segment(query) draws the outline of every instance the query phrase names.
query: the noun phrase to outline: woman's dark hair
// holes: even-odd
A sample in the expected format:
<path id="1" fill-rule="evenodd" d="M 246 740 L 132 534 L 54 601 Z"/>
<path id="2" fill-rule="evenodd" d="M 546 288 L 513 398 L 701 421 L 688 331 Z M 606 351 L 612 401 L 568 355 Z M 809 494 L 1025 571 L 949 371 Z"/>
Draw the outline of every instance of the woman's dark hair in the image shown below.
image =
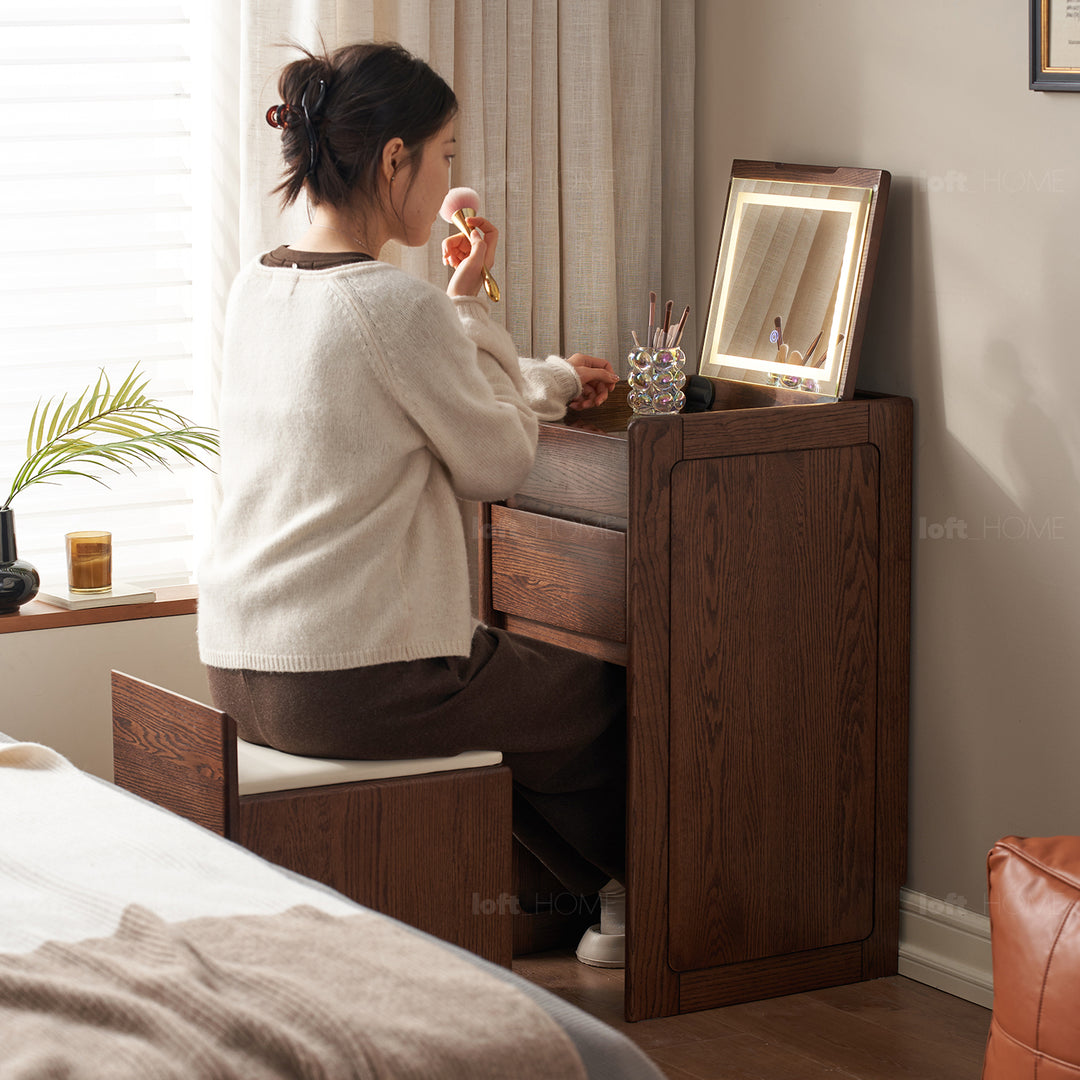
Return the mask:
<path id="1" fill-rule="evenodd" d="M 401 137 L 405 147 L 404 164 L 419 154 L 423 145 L 455 115 L 459 104 L 450 86 L 424 62 L 396 43 L 360 43 L 317 54 L 303 48 L 303 57 L 286 65 L 277 84 L 284 105 L 268 110 L 267 121 L 282 129 L 283 180 L 273 191 L 280 195 L 283 208 L 293 203 L 306 186 L 311 203 L 342 209 L 358 204 L 374 207 L 380 204 L 378 177 L 383 149 L 392 138 Z"/>

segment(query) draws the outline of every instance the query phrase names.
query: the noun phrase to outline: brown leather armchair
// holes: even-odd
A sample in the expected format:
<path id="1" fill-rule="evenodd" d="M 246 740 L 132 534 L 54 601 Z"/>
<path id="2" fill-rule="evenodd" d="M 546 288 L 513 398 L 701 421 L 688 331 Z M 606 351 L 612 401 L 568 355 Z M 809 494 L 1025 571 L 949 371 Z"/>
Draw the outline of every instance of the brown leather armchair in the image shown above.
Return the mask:
<path id="1" fill-rule="evenodd" d="M 984 1061 L 983 1080 L 1076 1080 L 1080 1075 L 1080 835 L 1043 838 L 1006 837 L 995 844 L 988 856 L 988 869 L 994 993 L 992 1021 Z"/>

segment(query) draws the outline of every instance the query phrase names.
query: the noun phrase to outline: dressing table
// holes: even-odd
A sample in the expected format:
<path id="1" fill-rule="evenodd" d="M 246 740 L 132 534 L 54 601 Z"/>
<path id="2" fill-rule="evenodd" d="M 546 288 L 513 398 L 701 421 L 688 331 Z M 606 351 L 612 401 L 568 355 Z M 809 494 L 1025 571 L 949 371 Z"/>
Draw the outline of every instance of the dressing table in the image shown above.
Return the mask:
<path id="1" fill-rule="evenodd" d="M 604 406 L 541 425 L 536 465 L 518 493 L 481 509 L 479 571 L 480 617 L 488 623 L 625 665 L 628 695 L 627 926 L 625 1009 L 631 1021 L 884 976 L 897 972 L 900 888 L 905 879 L 911 522 L 912 402 L 900 397 L 855 393 L 855 372 L 888 190 L 888 172 L 735 161 L 699 371 L 716 397 L 708 411 L 633 417 L 622 383 Z"/>
<path id="2" fill-rule="evenodd" d="M 623 383 L 601 409 L 542 425 L 535 468 L 513 498 L 481 507 L 480 616 L 488 623 L 626 665 L 628 695 L 628 819 L 626 1016 L 633 1021 L 887 975 L 897 970 L 899 891 L 905 877 L 909 636 L 911 401 L 882 395 L 807 406 L 733 408 L 688 415 L 630 417 Z"/>

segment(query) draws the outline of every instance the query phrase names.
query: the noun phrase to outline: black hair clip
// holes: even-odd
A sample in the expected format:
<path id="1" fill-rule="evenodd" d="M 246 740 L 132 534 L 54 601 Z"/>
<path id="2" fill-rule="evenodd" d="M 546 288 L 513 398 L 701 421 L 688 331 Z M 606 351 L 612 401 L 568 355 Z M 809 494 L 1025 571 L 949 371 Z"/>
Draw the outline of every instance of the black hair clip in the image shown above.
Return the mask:
<path id="1" fill-rule="evenodd" d="M 303 92 L 300 105 L 308 136 L 310 157 L 309 172 L 313 172 L 316 164 L 318 147 L 313 123 L 310 113 L 317 114 L 323 103 L 326 91 L 326 82 L 320 79 L 318 96 L 314 103 L 309 110 L 307 103 L 307 87 Z"/>

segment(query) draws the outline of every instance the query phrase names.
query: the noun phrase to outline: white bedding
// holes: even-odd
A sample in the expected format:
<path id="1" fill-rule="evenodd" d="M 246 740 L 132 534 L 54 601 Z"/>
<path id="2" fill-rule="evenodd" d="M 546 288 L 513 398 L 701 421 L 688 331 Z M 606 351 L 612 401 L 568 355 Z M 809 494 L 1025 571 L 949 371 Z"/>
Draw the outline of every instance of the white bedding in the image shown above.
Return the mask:
<path id="1" fill-rule="evenodd" d="M 315 888 L 233 845 L 218 843 L 211 833 L 82 772 L 50 748 L 30 743 L 0 743 L 0 879 L 3 883 L 3 920 L 0 924 L 0 953 L 29 951 L 50 940 L 73 941 L 113 934 L 129 904 L 142 905 L 170 922 L 202 916 L 279 913 L 302 903 L 334 915 L 349 915 L 356 907 L 338 894 Z"/>

